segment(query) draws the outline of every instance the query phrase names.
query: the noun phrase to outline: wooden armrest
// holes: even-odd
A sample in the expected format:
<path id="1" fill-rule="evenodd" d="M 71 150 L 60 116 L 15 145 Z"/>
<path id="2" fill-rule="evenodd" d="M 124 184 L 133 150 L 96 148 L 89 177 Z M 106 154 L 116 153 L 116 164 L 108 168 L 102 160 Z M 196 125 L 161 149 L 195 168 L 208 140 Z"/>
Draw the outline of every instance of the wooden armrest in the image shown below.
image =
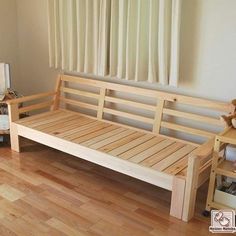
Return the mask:
<path id="1" fill-rule="evenodd" d="M 43 93 L 27 96 L 23 97 L 10 100 L 7 101 L 7 104 L 10 105 L 17 104 L 25 102 L 34 100 L 50 96 L 53 96 L 57 93 L 55 92 L 45 92 L 47 93 Z"/>
<path id="2" fill-rule="evenodd" d="M 213 151 L 214 143 L 214 139 L 211 139 L 205 143 L 197 148 L 192 154 L 192 156 L 197 156 L 195 157 L 201 158 L 208 157 Z"/>

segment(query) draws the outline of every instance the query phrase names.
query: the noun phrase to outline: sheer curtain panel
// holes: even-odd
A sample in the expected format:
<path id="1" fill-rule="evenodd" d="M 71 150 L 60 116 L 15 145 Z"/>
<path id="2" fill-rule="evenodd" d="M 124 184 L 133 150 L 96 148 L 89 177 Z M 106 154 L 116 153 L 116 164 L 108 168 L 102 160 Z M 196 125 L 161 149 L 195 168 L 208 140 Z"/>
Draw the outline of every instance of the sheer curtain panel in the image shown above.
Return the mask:
<path id="1" fill-rule="evenodd" d="M 48 0 L 49 20 L 49 44 L 50 66 L 68 71 L 73 71 L 103 76 L 115 77 L 128 80 L 145 81 L 167 85 L 177 86 L 179 77 L 179 50 L 181 11 L 181 0 Z"/>

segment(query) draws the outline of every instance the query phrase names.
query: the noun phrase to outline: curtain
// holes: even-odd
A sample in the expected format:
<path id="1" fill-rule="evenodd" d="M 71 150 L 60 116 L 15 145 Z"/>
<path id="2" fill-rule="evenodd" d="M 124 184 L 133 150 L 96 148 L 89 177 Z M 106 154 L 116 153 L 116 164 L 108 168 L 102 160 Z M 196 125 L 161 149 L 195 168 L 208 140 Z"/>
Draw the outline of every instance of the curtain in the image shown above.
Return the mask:
<path id="1" fill-rule="evenodd" d="M 62 69 L 66 71 L 73 71 L 92 74 L 102 76 L 116 77 L 128 80 L 145 81 L 167 85 L 177 86 L 179 78 L 179 44 L 180 36 L 181 0 L 48 0 L 49 20 L 49 46 L 50 66 Z"/>

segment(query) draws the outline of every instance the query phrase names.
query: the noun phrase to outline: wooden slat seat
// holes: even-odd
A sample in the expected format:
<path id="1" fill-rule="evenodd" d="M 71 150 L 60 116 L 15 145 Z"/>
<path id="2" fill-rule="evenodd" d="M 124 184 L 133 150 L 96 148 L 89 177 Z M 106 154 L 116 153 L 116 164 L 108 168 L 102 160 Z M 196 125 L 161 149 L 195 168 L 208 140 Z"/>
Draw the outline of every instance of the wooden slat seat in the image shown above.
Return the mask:
<path id="1" fill-rule="evenodd" d="M 170 214 L 175 217 L 187 221 L 193 217 L 197 189 L 209 178 L 211 165 L 213 138 L 225 129 L 219 118 L 220 114 L 234 113 L 236 108 L 233 104 L 208 100 L 154 90 L 146 89 L 65 75 L 61 75 L 58 79 L 55 92 L 49 92 L 17 99 L 9 101 L 9 115 L 11 123 L 10 129 L 12 150 L 19 152 L 20 148 L 19 137 L 24 137 L 75 156 L 133 177 L 162 188 L 172 191 Z M 39 114 L 33 114 L 29 117 L 20 119 L 20 113 L 49 108 L 50 112 L 44 110 Z M 38 99 L 43 100 L 33 105 L 26 102 Z M 191 135 L 192 140 L 185 140 Z M 175 133 L 175 138 L 169 135 Z M 22 102 L 24 106 L 19 108 Z"/>
<path id="2" fill-rule="evenodd" d="M 187 167 L 187 155 L 197 148 L 196 146 L 188 144 L 168 138 L 163 138 L 162 136 L 153 134 L 147 134 L 141 131 L 136 131 L 132 129 L 108 123 L 105 121 L 98 121 L 78 113 L 79 114 L 65 110 L 50 111 L 44 116 L 36 115 L 33 117 L 23 119 L 17 122 L 17 124 L 63 139 L 103 152 L 107 153 L 114 157 L 124 159 L 132 163 L 135 163 L 141 166 L 152 169 L 165 172 L 171 175 L 177 175 L 182 170 Z M 162 153 L 167 153 L 163 157 Z M 168 152 L 168 150 L 174 150 L 172 151 Z M 151 159 L 151 162 L 147 162 Z M 132 145 L 127 145 L 128 143 Z"/>

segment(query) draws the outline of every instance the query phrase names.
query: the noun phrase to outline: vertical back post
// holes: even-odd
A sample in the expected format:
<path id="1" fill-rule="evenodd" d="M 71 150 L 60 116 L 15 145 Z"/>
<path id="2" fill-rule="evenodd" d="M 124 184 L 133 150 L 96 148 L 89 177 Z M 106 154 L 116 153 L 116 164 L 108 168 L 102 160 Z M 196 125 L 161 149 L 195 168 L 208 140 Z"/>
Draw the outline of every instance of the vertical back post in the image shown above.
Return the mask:
<path id="1" fill-rule="evenodd" d="M 19 136 L 18 135 L 17 125 L 14 122 L 18 120 L 19 120 L 19 114 L 18 103 L 16 104 L 9 104 L 8 107 L 9 118 L 10 126 L 10 135 L 11 145 L 11 149 L 17 152 L 20 152 Z"/>
<path id="2" fill-rule="evenodd" d="M 100 121 L 103 117 L 103 111 L 105 102 L 105 98 L 107 89 L 105 88 L 101 88 L 100 91 L 99 101 L 98 106 L 97 117 Z"/>
<path id="3" fill-rule="evenodd" d="M 163 99 L 159 99 L 157 103 L 155 114 L 155 116 L 153 126 L 153 133 L 159 134 L 161 126 L 161 122 L 163 114 L 163 109 L 165 104 L 165 100 Z"/>
<path id="4" fill-rule="evenodd" d="M 54 97 L 53 98 L 53 105 L 51 107 L 51 111 L 54 111 L 58 109 L 59 108 L 60 98 L 61 91 L 60 90 L 62 82 L 61 77 L 61 75 L 59 75 L 57 79 L 57 80 L 55 88 L 55 93 L 56 93 Z"/>

